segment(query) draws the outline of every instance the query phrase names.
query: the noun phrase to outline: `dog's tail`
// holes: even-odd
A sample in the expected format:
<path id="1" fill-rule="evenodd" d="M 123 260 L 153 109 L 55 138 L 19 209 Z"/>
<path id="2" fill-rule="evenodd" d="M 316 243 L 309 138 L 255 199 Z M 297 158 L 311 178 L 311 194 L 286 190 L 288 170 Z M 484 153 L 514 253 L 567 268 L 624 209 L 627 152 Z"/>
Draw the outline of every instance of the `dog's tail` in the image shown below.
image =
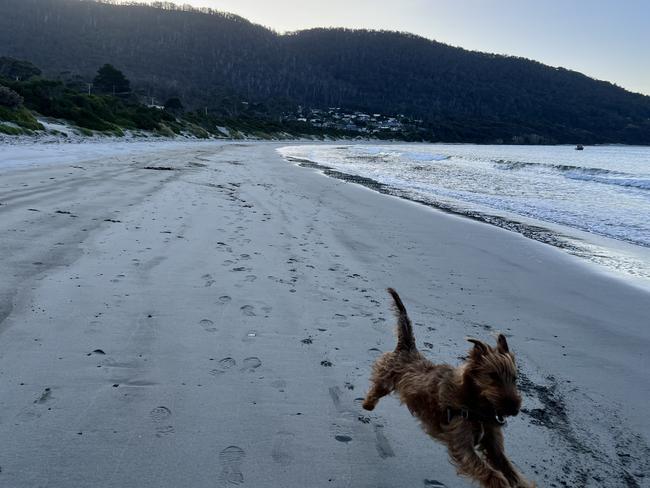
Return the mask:
<path id="1" fill-rule="evenodd" d="M 387 290 L 394 300 L 394 308 L 397 318 L 397 333 L 398 341 L 395 351 L 409 352 L 417 350 L 411 322 L 404 305 L 398 293 L 392 288 L 388 288 Z"/>

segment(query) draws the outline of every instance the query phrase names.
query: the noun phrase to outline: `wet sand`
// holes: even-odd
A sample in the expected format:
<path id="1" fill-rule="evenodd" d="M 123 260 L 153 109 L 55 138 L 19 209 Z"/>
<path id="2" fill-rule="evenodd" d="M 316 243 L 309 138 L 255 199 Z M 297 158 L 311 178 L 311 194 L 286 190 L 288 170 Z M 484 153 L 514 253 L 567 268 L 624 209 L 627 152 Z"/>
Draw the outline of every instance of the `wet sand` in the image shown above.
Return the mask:
<path id="1" fill-rule="evenodd" d="M 281 160 L 272 144 L 252 143 L 158 149 L 138 154 L 53 165 L 0 169 L 0 390 L 0 487 L 187 487 L 251 486 L 320 487 L 471 486 L 457 477 L 442 447 L 429 440 L 396 399 L 384 399 L 371 415 L 360 408 L 371 363 L 378 354 L 395 346 L 386 286 L 399 290 L 415 322 L 418 345 L 432 360 L 458 363 L 468 348 L 467 334 L 487 339 L 497 330 L 506 333 L 519 361 L 525 412 L 508 423 L 506 439 L 509 456 L 540 486 L 647 486 L 650 430 L 645 411 L 649 400 L 650 295 L 557 250 L 511 232 L 384 195 Z"/>

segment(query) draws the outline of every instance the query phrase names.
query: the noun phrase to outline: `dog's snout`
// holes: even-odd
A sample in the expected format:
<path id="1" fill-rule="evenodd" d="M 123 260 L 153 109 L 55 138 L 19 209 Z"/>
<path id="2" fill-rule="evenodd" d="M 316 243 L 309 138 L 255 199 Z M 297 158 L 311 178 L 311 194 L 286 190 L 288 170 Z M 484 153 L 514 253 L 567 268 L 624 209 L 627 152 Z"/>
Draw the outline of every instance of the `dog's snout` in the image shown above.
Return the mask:
<path id="1" fill-rule="evenodd" d="M 504 415 L 509 416 L 515 416 L 519 413 L 521 406 L 521 397 L 517 395 L 515 396 L 511 396 L 506 399 L 503 404 L 502 409 Z"/>

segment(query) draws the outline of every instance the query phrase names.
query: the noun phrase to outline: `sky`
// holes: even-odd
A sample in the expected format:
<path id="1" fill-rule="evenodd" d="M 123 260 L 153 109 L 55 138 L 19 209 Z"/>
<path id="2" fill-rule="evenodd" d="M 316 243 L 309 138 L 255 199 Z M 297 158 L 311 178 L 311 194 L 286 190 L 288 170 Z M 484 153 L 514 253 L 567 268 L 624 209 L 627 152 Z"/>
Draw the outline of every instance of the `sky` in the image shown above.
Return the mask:
<path id="1" fill-rule="evenodd" d="M 280 32 L 292 31 L 313 27 L 339 27 L 381 29 L 405 31 L 467 49 L 526 57 L 553 66 L 560 66 L 578 71 L 595 78 L 610 81 L 629 90 L 650 95 L 650 0 L 177 0 L 173 2 L 180 4 L 187 3 L 234 13 Z"/>

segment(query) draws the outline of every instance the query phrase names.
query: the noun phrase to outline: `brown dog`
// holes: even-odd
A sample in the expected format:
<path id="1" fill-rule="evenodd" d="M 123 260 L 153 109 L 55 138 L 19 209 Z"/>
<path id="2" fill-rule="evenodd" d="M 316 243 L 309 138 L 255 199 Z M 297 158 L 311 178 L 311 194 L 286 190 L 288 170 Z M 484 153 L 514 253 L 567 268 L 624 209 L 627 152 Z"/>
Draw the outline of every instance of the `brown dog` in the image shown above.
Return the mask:
<path id="1" fill-rule="evenodd" d="M 387 289 L 393 298 L 397 319 L 397 345 L 394 351 L 383 354 L 374 364 L 371 379 L 371 387 L 362 406 L 367 410 L 373 410 L 380 398 L 393 392 L 397 393 L 401 401 L 421 423 L 427 434 L 447 445 L 450 457 L 460 474 L 478 481 L 483 487 L 498 488 L 527 488 L 536 486 L 525 480 L 504 454 L 502 429 L 505 417 L 517 415 L 521 405 L 521 398 L 516 386 L 517 372 L 513 354 L 509 350 L 506 338 L 499 334 L 496 349 L 476 339 L 468 339 L 474 346 L 466 363 L 456 368 L 445 364 L 437 365 L 429 361 L 417 350 L 411 323 L 401 299 L 395 290 Z"/>

